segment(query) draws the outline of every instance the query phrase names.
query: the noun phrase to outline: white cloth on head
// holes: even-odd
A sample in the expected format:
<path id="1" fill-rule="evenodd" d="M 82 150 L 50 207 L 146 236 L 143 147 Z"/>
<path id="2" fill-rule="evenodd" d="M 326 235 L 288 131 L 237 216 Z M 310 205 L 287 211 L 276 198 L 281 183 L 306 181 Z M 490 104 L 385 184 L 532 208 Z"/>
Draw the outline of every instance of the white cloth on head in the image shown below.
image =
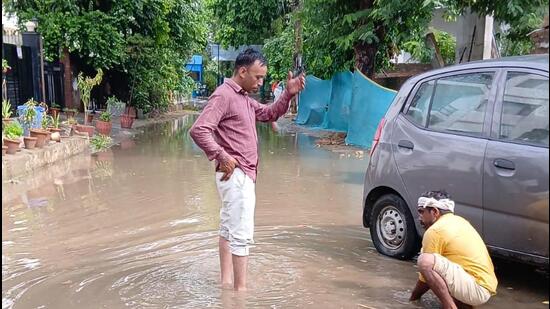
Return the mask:
<path id="1" fill-rule="evenodd" d="M 445 199 L 437 200 L 434 198 L 420 197 L 418 200 L 418 207 L 426 208 L 427 207 L 437 208 L 443 210 L 448 210 L 454 213 L 455 204 L 453 200 L 449 199 Z"/>

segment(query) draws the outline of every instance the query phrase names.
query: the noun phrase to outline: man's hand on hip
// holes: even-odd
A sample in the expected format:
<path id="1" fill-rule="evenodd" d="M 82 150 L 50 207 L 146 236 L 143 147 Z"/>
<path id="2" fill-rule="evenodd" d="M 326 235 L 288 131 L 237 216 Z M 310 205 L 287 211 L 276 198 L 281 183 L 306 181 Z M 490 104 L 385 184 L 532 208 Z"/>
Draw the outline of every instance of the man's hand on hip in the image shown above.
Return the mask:
<path id="1" fill-rule="evenodd" d="M 219 163 L 219 171 L 223 173 L 225 174 L 221 177 L 221 181 L 225 181 L 229 180 L 238 164 L 238 162 L 231 156 L 227 155 L 222 157 L 224 158 L 220 158 Z"/>
<path id="2" fill-rule="evenodd" d="M 298 76 L 294 77 L 292 72 L 290 70 L 288 73 L 287 83 L 286 87 L 290 94 L 294 95 L 301 91 L 305 88 L 305 74 L 301 72 Z"/>

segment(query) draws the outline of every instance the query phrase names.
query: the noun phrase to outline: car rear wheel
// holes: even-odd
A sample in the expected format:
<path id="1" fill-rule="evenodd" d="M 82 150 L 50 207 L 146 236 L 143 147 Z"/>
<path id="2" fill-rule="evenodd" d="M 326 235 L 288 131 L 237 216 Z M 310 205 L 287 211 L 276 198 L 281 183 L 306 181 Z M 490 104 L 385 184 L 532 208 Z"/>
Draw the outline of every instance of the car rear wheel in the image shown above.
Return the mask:
<path id="1" fill-rule="evenodd" d="M 410 259 L 418 252 L 420 245 L 420 240 L 416 231 L 414 219 L 405 202 L 402 198 L 394 194 L 389 194 L 381 197 L 375 202 L 370 220 L 370 231 L 373 242 L 376 248 L 381 254 L 400 259 Z"/>

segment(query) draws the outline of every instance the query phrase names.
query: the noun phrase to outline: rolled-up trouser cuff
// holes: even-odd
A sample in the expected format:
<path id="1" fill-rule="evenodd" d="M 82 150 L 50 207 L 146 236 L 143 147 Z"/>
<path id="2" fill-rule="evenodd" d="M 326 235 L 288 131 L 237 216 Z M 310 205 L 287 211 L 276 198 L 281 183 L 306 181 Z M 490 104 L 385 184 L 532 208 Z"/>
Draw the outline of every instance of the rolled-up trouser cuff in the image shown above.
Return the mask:
<path id="1" fill-rule="evenodd" d="M 248 240 L 243 240 L 232 237 L 229 233 L 229 231 L 226 227 L 222 226 L 220 228 L 219 235 L 228 241 L 231 254 L 238 256 L 248 256 L 249 254 L 250 245 L 254 243 L 252 239 Z"/>

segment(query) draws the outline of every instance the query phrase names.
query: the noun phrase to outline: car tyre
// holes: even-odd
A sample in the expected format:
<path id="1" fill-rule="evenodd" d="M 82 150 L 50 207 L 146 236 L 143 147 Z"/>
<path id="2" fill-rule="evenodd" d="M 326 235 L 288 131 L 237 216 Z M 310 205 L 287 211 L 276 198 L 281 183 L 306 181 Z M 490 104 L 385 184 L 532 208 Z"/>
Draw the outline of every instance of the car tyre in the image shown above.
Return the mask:
<path id="1" fill-rule="evenodd" d="M 416 255 L 420 248 L 420 238 L 416 230 L 414 219 L 405 201 L 400 197 L 394 194 L 388 194 L 380 197 L 374 204 L 370 221 L 370 231 L 373 242 L 377 250 L 384 255 L 404 260 L 409 259 Z"/>

